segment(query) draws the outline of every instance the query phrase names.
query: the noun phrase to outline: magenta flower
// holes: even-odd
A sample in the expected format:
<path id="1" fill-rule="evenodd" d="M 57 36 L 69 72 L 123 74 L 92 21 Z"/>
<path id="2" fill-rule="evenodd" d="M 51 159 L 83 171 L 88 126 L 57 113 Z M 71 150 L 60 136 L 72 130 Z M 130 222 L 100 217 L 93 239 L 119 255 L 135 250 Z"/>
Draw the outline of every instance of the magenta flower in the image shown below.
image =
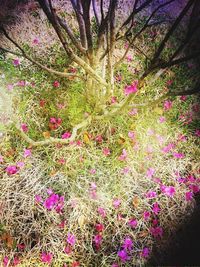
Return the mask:
<path id="1" fill-rule="evenodd" d="M 128 134 L 128 137 L 133 140 L 135 137 L 135 133 L 132 131 L 131 130 Z"/>
<path id="2" fill-rule="evenodd" d="M 47 253 L 43 252 L 41 256 L 41 261 L 48 264 L 52 264 L 51 263 L 53 259 L 53 255 L 51 253 Z"/>
<path id="3" fill-rule="evenodd" d="M 35 202 L 37 203 L 41 203 L 42 201 L 42 197 L 39 195 L 35 195 Z"/>
<path id="4" fill-rule="evenodd" d="M 53 82 L 53 86 L 56 88 L 60 87 L 60 85 L 59 80 L 58 82 L 57 80 Z"/>
<path id="5" fill-rule="evenodd" d="M 125 249 L 124 249 L 122 250 L 121 250 L 117 253 L 119 258 L 120 258 L 121 261 L 124 262 L 128 261 L 130 258 L 127 253 Z"/>
<path id="6" fill-rule="evenodd" d="M 190 192 L 186 192 L 185 195 L 185 200 L 187 201 L 191 201 L 193 197 L 193 193 L 189 191 Z"/>
<path id="7" fill-rule="evenodd" d="M 72 252 L 72 247 L 71 246 L 67 246 L 66 248 L 65 246 L 64 252 L 68 255 L 70 255 Z"/>
<path id="8" fill-rule="evenodd" d="M 200 137 L 200 129 L 197 129 L 195 132 L 195 136 Z"/>
<path id="9" fill-rule="evenodd" d="M 28 133 L 28 128 L 27 124 L 23 123 L 22 122 L 21 127 L 22 131 L 26 133 L 27 131 Z"/>
<path id="10" fill-rule="evenodd" d="M 128 251 L 132 250 L 133 246 L 133 242 L 131 238 L 129 237 L 125 238 L 125 239 L 122 246 L 124 248 L 122 249 L 128 250 L 130 250 Z"/>
<path id="11" fill-rule="evenodd" d="M 110 266 L 113 267 L 118 267 L 120 266 L 116 263 L 114 263 Z"/>
<path id="12" fill-rule="evenodd" d="M 176 145 L 173 143 L 169 143 L 168 145 L 163 148 L 162 149 L 163 154 L 164 153 L 168 153 L 173 149 L 174 149 Z"/>
<path id="13" fill-rule="evenodd" d="M 125 86 L 124 90 L 124 94 L 127 96 L 131 94 L 136 93 L 138 89 L 137 88 L 137 82 L 134 82 L 130 85 Z"/>
<path id="14" fill-rule="evenodd" d="M 99 249 L 101 245 L 102 241 L 102 235 L 100 234 L 96 234 L 98 235 L 95 235 L 93 239 L 96 249 Z"/>
<path id="15" fill-rule="evenodd" d="M 172 108 L 172 101 L 168 100 L 167 100 L 165 101 L 164 102 L 164 106 L 163 106 L 165 111 L 166 111 Z"/>
<path id="16" fill-rule="evenodd" d="M 127 155 L 128 155 L 126 150 L 124 148 L 122 152 L 122 153 L 118 158 L 118 160 L 123 161 L 125 161 L 127 159 Z"/>
<path id="17" fill-rule="evenodd" d="M 98 211 L 99 215 L 103 218 L 107 217 L 106 216 L 106 212 L 104 208 L 100 207 L 99 207 L 97 211 Z"/>
<path id="18" fill-rule="evenodd" d="M 132 55 L 127 55 L 126 58 L 128 62 L 131 62 L 133 59 Z"/>
<path id="19" fill-rule="evenodd" d="M 162 123 L 166 122 L 166 118 L 163 116 L 162 115 L 159 119 L 159 122 Z"/>
<path id="20" fill-rule="evenodd" d="M 90 189 L 92 190 L 96 190 L 97 188 L 97 187 L 96 183 L 92 182 L 91 181 Z"/>
<path id="21" fill-rule="evenodd" d="M 128 225 L 132 228 L 136 228 L 138 223 L 136 219 L 131 219 L 128 221 Z"/>
<path id="22" fill-rule="evenodd" d="M 152 210 L 154 214 L 158 215 L 161 209 L 160 208 L 158 203 L 156 202 L 155 202 L 152 207 Z"/>
<path id="23" fill-rule="evenodd" d="M 157 193 L 154 191 L 149 191 L 146 193 L 146 197 L 149 198 L 156 198 L 157 197 Z"/>
<path id="24" fill-rule="evenodd" d="M 150 228 L 150 231 L 152 235 L 156 238 L 162 238 L 163 234 L 163 230 L 162 227 L 158 226 Z"/>
<path id="25" fill-rule="evenodd" d="M 146 176 L 150 178 L 152 178 L 155 173 L 155 169 L 153 168 L 149 168 L 146 173 Z"/>
<path id="26" fill-rule="evenodd" d="M 25 149 L 24 152 L 23 156 L 26 158 L 31 156 L 32 154 L 30 149 Z"/>
<path id="27" fill-rule="evenodd" d="M 113 202 L 113 206 L 115 209 L 119 208 L 119 207 L 121 204 L 121 200 L 119 199 L 114 199 Z"/>
<path id="28" fill-rule="evenodd" d="M 99 223 L 95 225 L 95 228 L 97 232 L 101 232 L 105 229 L 104 228 L 103 224 Z"/>
<path id="29" fill-rule="evenodd" d="M 150 253 L 150 252 L 149 248 L 145 247 L 145 249 L 144 247 L 141 253 L 141 256 L 144 258 L 148 258 Z"/>
<path id="30" fill-rule="evenodd" d="M 7 174 L 10 175 L 16 174 L 18 171 L 18 170 L 17 166 L 13 165 L 11 165 L 7 167 L 6 170 Z"/>
<path id="31" fill-rule="evenodd" d="M 99 143 L 102 143 L 103 142 L 103 138 L 102 135 L 98 135 L 97 137 L 96 135 L 95 141 Z"/>
<path id="32" fill-rule="evenodd" d="M 105 149 L 104 147 L 102 151 L 105 156 L 109 156 L 111 153 L 109 148 L 105 147 Z"/>
<path id="33" fill-rule="evenodd" d="M 20 259 L 19 258 L 15 256 L 13 260 L 13 266 L 18 266 L 16 265 L 20 264 Z"/>
<path id="34" fill-rule="evenodd" d="M 3 265 L 4 267 L 8 267 L 9 263 L 9 259 L 6 255 L 3 259 Z"/>
<path id="35" fill-rule="evenodd" d="M 59 196 L 56 194 L 51 194 L 44 202 L 43 204 L 45 208 L 49 209 L 47 210 L 52 210 L 57 204 L 59 200 Z"/>
<path id="36" fill-rule="evenodd" d="M 181 102 L 182 101 L 186 101 L 187 100 L 187 96 L 185 95 L 181 96 L 180 97 Z"/>
<path id="37" fill-rule="evenodd" d="M 180 159 L 184 158 L 186 156 L 182 153 L 180 153 L 174 152 L 173 155 L 175 158 Z"/>
<path id="38" fill-rule="evenodd" d="M 37 37 L 33 39 L 32 44 L 34 45 L 38 45 L 39 43 L 39 39 Z"/>
<path id="39" fill-rule="evenodd" d="M 149 220 L 149 219 L 151 215 L 152 214 L 148 211 L 144 211 L 143 216 L 143 217 L 145 221 Z"/>
<path id="40" fill-rule="evenodd" d="M 16 67 L 20 65 L 20 60 L 18 58 L 13 60 L 13 65 Z"/>
<path id="41" fill-rule="evenodd" d="M 69 233 L 68 234 L 67 239 L 67 243 L 72 246 L 74 246 L 76 242 L 76 239 L 74 235 Z"/>
<path id="42" fill-rule="evenodd" d="M 26 164 L 22 161 L 19 161 L 19 163 L 18 161 L 16 165 L 19 169 L 24 167 L 25 165 Z"/>
<path id="43" fill-rule="evenodd" d="M 62 134 L 62 139 L 69 139 L 71 137 L 71 133 L 69 132 L 64 132 L 66 133 Z"/>
<path id="44" fill-rule="evenodd" d="M 176 191 L 175 192 L 175 187 L 173 186 L 169 186 L 161 185 L 160 187 L 162 194 L 163 192 L 166 196 L 173 197 Z"/>
<path id="45" fill-rule="evenodd" d="M 117 98 L 114 96 L 112 96 L 111 99 L 111 104 L 115 104 L 117 102 Z"/>
<path id="46" fill-rule="evenodd" d="M 16 86 L 25 87 L 27 85 L 27 81 L 21 80 L 17 82 L 16 85 Z"/>

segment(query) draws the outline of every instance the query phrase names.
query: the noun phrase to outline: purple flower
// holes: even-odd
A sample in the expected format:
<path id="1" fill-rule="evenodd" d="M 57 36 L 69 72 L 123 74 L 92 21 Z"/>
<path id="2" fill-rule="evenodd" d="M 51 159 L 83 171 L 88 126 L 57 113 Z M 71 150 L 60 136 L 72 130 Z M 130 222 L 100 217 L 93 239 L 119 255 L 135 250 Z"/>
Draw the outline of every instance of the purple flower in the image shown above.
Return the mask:
<path id="1" fill-rule="evenodd" d="M 119 258 L 120 258 L 122 262 L 125 262 L 129 260 L 130 258 L 127 253 L 125 249 L 124 249 L 122 250 L 121 250 L 117 253 Z"/>
<path id="2" fill-rule="evenodd" d="M 138 223 L 136 219 L 131 219 L 128 221 L 128 225 L 132 228 L 136 228 L 136 227 Z"/>
<path id="3" fill-rule="evenodd" d="M 146 197 L 149 198 L 156 198 L 157 197 L 157 193 L 154 191 L 149 191 L 146 193 Z"/>
<path id="4" fill-rule="evenodd" d="M 157 216 L 160 211 L 161 210 L 158 203 L 156 201 L 153 205 L 152 210 Z"/>
<path id="5" fill-rule="evenodd" d="M 15 67 L 20 65 L 20 60 L 18 58 L 13 60 L 13 64 Z"/>
<path id="6" fill-rule="evenodd" d="M 124 250 L 125 249 L 128 250 L 132 250 L 133 244 L 133 242 L 131 238 L 129 237 L 125 238 L 125 239 L 122 246 Z"/>
<path id="7" fill-rule="evenodd" d="M 144 258 L 148 258 L 149 256 L 150 251 L 149 248 L 145 247 L 144 247 L 141 253 L 141 256 Z"/>
<path id="8" fill-rule="evenodd" d="M 184 154 L 182 153 L 180 153 L 174 152 L 173 155 L 175 158 L 180 159 L 184 158 Z"/>
<path id="9" fill-rule="evenodd" d="M 119 207 L 121 204 L 121 200 L 119 199 L 114 199 L 113 202 L 113 206 L 115 209 L 119 208 Z"/>
<path id="10" fill-rule="evenodd" d="M 162 227 L 158 226 L 154 227 L 151 227 L 150 230 L 151 234 L 156 238 L 161 238 L 163 235 L 163 231 Z"/>
<path id="11" fill-rule="evenodd" d="M 24 152 L 23 156 L 26 158 L 31 156 L 32 154 L 30 149 L 25 149 Z"/>
<path id="12" fill-rule="evenodd" d="M 76 242 L 76 239 L 74 235 L 69 233 L 67 237 L 67 243 L 72 246 L 74 246 Z"/>
<path id="13" fill-rule="evenodd" d="M 162 185 L 160 186 L 161 192 L 170 197 L 173 197 L 176 191 L 175 192 L 175 187 L 173 186 L 168 186 Z"/>
<path id="14" fill-rule="evenodd" d="M 152 178 L 152 177 L 155 173 L 155 169 L 153 168 L 149 168 L 146 173 L 146 175 L 147 177 Z"/>
<path id="15" fill-rule="evenodd" d="M 191 201 L 193 197 L 193 193 L 189 191 L 190 192 L 186 192 L 185 195 L 186 202 L 187 201 Z"/>
<path id="16" fill-rule="evenodd" d="M 133 93 L 136 93 L 138 89 L 137 88 L 137 82 L 134 82 L 130 85 L 125 86 L 124 93 L 126 96 L 127 96 Z"/>
<path id="17" fill-rule="evenodd" d="M 159 119 L 160 124 L 161 123 L 164 123 L 166 120 L 167 119 L 163 116 L 162 115 Z"/>
<path id="18" fill-rule="evenodd" d="M 100 234 L 98 234 L 94 236 L 93 240 L 95 244 L 96 249 L 99 249 L 101 245 L 102 241 L 102 235 Z"/>
<path id="19" fill-rule="evenodd" d="M 39 195 L 35 195 L 35 200 L 37 203 L 41 203 L 42 201 L 42 197 Z"/>
<path id="20" fill-rule="evenodd" d="M 71 137 L 71 133 L 69 132 L 64 132 L 66 133 L 62 134 L 62 139 L 69 139 Z"/>
<path id="21" fill-rule="evenodd" d="M 172 108 L 172 102 L 173 101 L 167 100 L 165 101 L 163 107 L 164 105 L 164 110 L 166 111 Z"/>
<path id="22" fill-rule="evenodd" d="M 13 165 L 11 165 L 7 167 L 6 170 L 7 174 L 10 175 L 16 174 L 18 171 L 18 170 L 17 166 Z"/>
<path id="23" fill-rule="evenodd" d="M 99 215 L 103 218 L 107 217 L 106 216 L 106 212 L 104 208 L 100 207 L 99 206 L 98 211 Z"/>
<path id="24" fill-rule="evenodd" d="M 51 210 L 55 207 L 59 200 L 59 196 L 57 194 L 53 194 L 51 195 L 45 200 L 43 204 L 45 208 L 48 208 L 46 209 Z"/>
<path id="25" fill-rule="evenodd" d="M 146 221 L 150 218 L 151 214 L 149 211 L 144 211 L 143 216 L 144 220 Z"/>

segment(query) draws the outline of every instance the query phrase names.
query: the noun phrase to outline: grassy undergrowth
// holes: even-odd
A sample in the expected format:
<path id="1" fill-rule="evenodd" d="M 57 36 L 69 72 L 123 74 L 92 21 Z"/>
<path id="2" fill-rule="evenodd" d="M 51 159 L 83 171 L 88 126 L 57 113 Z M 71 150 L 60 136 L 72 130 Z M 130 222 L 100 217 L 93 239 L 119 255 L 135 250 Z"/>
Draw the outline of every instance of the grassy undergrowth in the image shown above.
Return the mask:
<path id="1" fill-rule="evenodd" d="M 164 245 L 169 237 L 192 211 L 195 204 L 194 195 L 199 192 L 200 153 L 199 146 L 200 125 L 198 115 L 199 109 L 198 98 L 193 96 L 179 97 L 161 102 L 154 106 L 143 108 L 137 108 L 137 104 L 147 102 L 161 94 L 168 88 L 174 90 L 191 85 L 191 76 L 188 65 L 183 65 L 165 73 L 153 83 L 147 81 L 141 92 L 135 96 L 131 107 L 111 120 L 95 121 L 78 135 L 74 144 L 32 148 L 21 138 L 12 123 L 12 115 L 10 115 L 11 121 L 6 128 L 2 125 L 3 138 L 0 144 L 0 186 L 1 190 L 0 199 L 0 250 L 4 267 L 6 262 L 16 264 L 20 260 L 19 266 L 45 266 L 47 262 L 53 266 L 143 266 L 151 255 L 152 247 Z M 12 111 L 24 126 L 24 130 L 33 140 L 42 140 L 50 137 L 60 137 L 64 134 L 70 134 L 72 127 L 93 112 L 83 96 L 84 84 L 76 79 L 72 80 L 58 79 L 30 65 L 21 59 L 19 67 L 13 66 L 13 58 L 7 57 L 0 60 L 1 76 L 0 86 L 5 88 L 8 96 L 12 97 Z M 134 55 L 132 59 L 128 58 L 115 73 L 117 82 L 114 101 L 118 101 L 124 97 L 124 86 L 138 78 L 138 72 L 144 63 L 142 58 Z M 56 64 L 63 66 L 67 61 L 58 60 Z M 194 67 L 191 74 L 195 76 L 197 72 Z M 52 122 L 52 118 L 56 119 L 56 123 Z M 136 64 L 139 60 L 142 64 Z"/>

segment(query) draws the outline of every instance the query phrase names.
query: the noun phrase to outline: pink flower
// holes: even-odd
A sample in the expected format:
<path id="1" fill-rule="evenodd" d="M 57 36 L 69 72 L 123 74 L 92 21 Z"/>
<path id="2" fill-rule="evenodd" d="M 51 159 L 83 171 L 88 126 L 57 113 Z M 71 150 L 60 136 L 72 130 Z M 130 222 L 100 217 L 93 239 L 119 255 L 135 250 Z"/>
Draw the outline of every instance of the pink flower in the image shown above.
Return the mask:
<path id="1" fill-rule="evenodd" d="M 3 265 L 4 267 L 8 267 L 9 263 L 9 259 L 6 255 L 3 259 Z"/>
<path id="2" fill-rule="evenodd" d="M 102 135 L 98 135 L 97 137 L 96 135 L 95 141 L 99 143 L 102 143 L 103 142 L 103 138 Z"/>
<path id="3" fill-rule="evenodd" d="M 168 100 L 166 100 L 165 102 L 164 100 L 164 105 L 163 106 L 165 111 L 166 111 L 172 108 L 172 101 Z"/>
<path id="4" fill-rule="evenodd" d="M 115 209 L 119 208 L 119 207 L 121 204 L 121 200 L 119 199 L 114 199 L 113 202 L 113 206 Z"/>
<path id="5" fill-rule="evenodd" d="M 146 176 L 150 178 L 152 178 L 155 173 L 155 169 L 153 168 L 149 168 L 146 173 Z"/>
<path id="6" fill-rule="evenodd" d="M 185 200 L 187 201 L 191 201 L 193 197 L 193 193 L 189 191 L 190 192 L 186 192 L 185 195 Z"/>
<path id="7" fill-rule="evenodd" d="M 156 198 L 157 197 L 157 193 L 154 191 L 150 191 L 146 193 L 146 197 L 149 198 Z"/>
<path id="8" fill-rule="evenodd" d="M 138 114 L 138 112 L 137 108 L 135 108 L 131 109 L 132 110 L 128 113 L 130 116 L 134 116 Z"/>
<path id="9" fill-rule="evenodd" d="M 13 60 L 13 64 L 15 67 L 20 65 L 20 60 L 18 58 Z"/>
<path id="10" fill-rule="evenodd" d="M 62 134 L 62 139 L 69 139 L 71 137 L 71 133 L 69 132 L 64 132 L 66 133 Z"/>
<path id="11" fill-rule="evenodd" d="M 28 133 L 28 128 L 27 124 L 23 123 L 22 122 L 21 127 L 22 131 L 26 133 L 27 131 Z"/>
<path id="12" fill-rule="evenodd" d="M 152 207 L 152 210 L 154 214 L 158 215 L 161 209 L 160 208 L 158 203 L 156 202 L 155 202 Z"/>
<path id="13" fill-rule="evenodd" d="M 131 62 L 133 59 L 132 55 L 127 55 L 126 58 L 128 62 Z"/>
<path id="14" fill-rule="evenodd" d="M 169 143 L 168 145 L 162 148 L 162 152 L 164 153 L 168 153 L 173 149 L 174 149 L 176 145 L 173 143 Z"/>
<path id="15" fill-rule="evenodd" d="M 133 242 L 131 238 L 129 237 L 125 238 L 125 239 L 122 246 L 124 250 L 125 249 L 128 250 L 132 250 L 133 244 Z"/>
<path id="16" fill-rule="evenodd" d="M 25 87 L 27 84 L 27 82 L 23 80 L 21 80 L 17 82 L 16 85 L 16 86 Z"/>
<path id="17" fill-rule="evenodd" d="M 94 169 L 92 169 L 88 172 L 90 172 L 90 174 L 96 174 L 96 170 Z"/>
<path id="18" fill-rule="evenodd" d="M 154 227 L 150 228 L 150 231 L 153 236 L 157 238 L 161 238 L 163 235 L 163 229 L 159 226 Z"/>
<path id="19" fill-rule="evenodd" d="M 122 152 L 122 153 L 118 158 L 118 160 L 123 161 L 125 161 L 127 158 L 127 152 L 124 148 Z"/>
<path id="20" fill-rule="evenodd" d="M 150 252 L 149 248 L 145 247 L 145 249 L 144 247 L 141 253 L 141 257 L 146 258 L 148 258 L 150 253 Z"/>
<path id="21" fill-rule="evenodd" d="M 147 135 L 152 136 L 155 134 L 155 133 L 154 129 L 149 128 L 148 130 L 147 128 Z"/>
<path id="22" fill-rule="evenodd" d="M 99 207 L 97 211 L 98 211 L 99 215 L 103 218 L 107 217 L 106 216 L 106 212 L 104 208 L 100 207 Z"/>
<path id="23" fill-rule="evenodd" d="M 41 261 L 48 264 L 52 264 L 51 263 L 53 259 L 53 255 L 51 253 L 47 253 L 43 252 L 41 256 Z"/>
<path id="24" fill-rule="evenodd" d="M 180 159 L 184 158 L 184 154 L 182 153 L 180 153 L 174 152 L 173 155 L 175 158 Z"/>
<path id="25" fill-rule="evenodd" d="M 14 85 L 12 84 L 8 84 L 7 86 L 7 90 L 10 91 L 12 91 L 14 87 Z"/>
<path id="26" fill-rule="evenodd" d="M 133 140 L 135 137 L 135 133 L 132 131 L 131 130 L 128 134 L 128 137 Z"/>
<path id="27" fill-rule="evenodd" d="M 46 209 L 51 210 L 55 207 L 59 200 L 59 196 L 57 194 L 53 194 L 51 195 L 45 200 L 43 204 Z"/>
<path id="28" fill-rule="evenodd" d="M 121 250 L 117 253 L 119 258 L 120 258 L 121 261 L 124 262 L 128 261 L 130 258 L 127 253 L 125 249 L 124 249 L 122 250 Z"/>
<path id="29" fill-rule="evenodd" d="M 95 227 L 96 231 L 101 232 L 105 229 L 104 228 L 103 224 L 99 223 L 95 225 Z"/>
<path id="30" fill-rule="evenodd" d="M 99 249 L 101 245 L 102 241 L 102 235 L 100 234 L 98 234 L 94 236 L 93 240 L 95 244 L 96 249 Z"/>
<path id="31" fill-rule="evenodd" d="M 130 85 L 125 86 L 124 90 L 124 94 L 127 96 L 131 94 L 136 93 L 138 89 L 137 88 L 137 82 L 136 81 L 134 82 Z"/>
<path id="32" fill-rule="evenodd" d="M 116 263 L 114 263 L 110 266 L 113 267 L 118 267 L 120 266 Z"/>
<path id="33" fill-rule="evenodd" d="M 18 171 L 18 170 L 17 166 L 13 165 L 11 165 L 7 167 L 6 170 L 7 174 L 10 175 L 16 174 Z"/>
<path id="34" fill-rule="evenodd" d="M 187 96 L 185 95 L 181 96 L 180 97 L 181 102 L 182 101 L 186 101 L 187 100 Z"/>
<path id="35" fill-rule="evenodd" d="M 110 149 L 106 147 L 105 149 L 104 147 L 102 151 L 105 156 L 109 156 L 111 154 Z"/>
<path id="36" fill-rule="evenodd" d="M 132 228 L 136 228 L 136 227 L 138 223 L 136 219 L 131 219 L 128 221 L 128 225 Z"/>
<path id="37" fill-rule="evenodd" d="M 195 134 L 197 137 L 200 137 L 200 129 L 196 129 Z"/>
<path id="38" fill-rule="evenodd" d="M 23 156 L 26 158 L 31 156 L 32 154 L 30 149 L 25 149 L 24 152 Z"/>
<path id="39" fill-rule="evenodd" d="M 113 104 L 117 102 L 117 98 L 114 96 L 112 96 L 111 99 L 111 104 Z"/>
<path id="40" fill-rule="evenodd" d="M 69 233 L 68 234 L 67 239 L 67 243 L 72 246 L 74 246 L 76 242 L 76 239 L 74 235 Z"/>
<path id="41" fill-rule="evenodd" d="M 151 215 L 152 214 L 148 211 L 144 211 L 143 216 L 143 217 L 145 221 L 149 220 L 149 219 Z"/>
<path id="42" fill-rule="evenodd" d="M 115 76 L 116 83 L 117 82 L 121 82 L 122 78 L 123 77 L 119 74 Z"/>
<path id="43" fill-rule="evenodd" d="M 96 183 L 92 182 L 91 181 L 90 189 L 92 190 L 96 190 L 97 188 L 97 187 Z"/>
<path id="44" fill-rule="evenodd" d="M 42 201 L 42 197 L 39 195 L 35 195 L 35 199 L 36 203 L 41 203 Z"/>
<path id="45" fill-rule="evenodd" d="M 162 115 L 159 119 L 160 124 L 161 123 L 164 123 L 166 120 L 167 119 L 163 116 Z"/>
<path id="46" fill-rule="evenodd" d="M 15 256 L 13 260 L 13 266 L 18 266 L 16 265 L 20 264 L 20 259 L 19 258 Z"/>
<path id="47" fill-rule="evenodd" d="M 71 246 L 67 246 L 66 248 L 65 246 L 64 252 L 68 255 L 70 255 L 72 252 L 72 247 Z"/>
<path id="48" fill-rule="evenodd" d="M 16 166 L 19 168 L 23 168 L 25 165 L 26 164 L 22 161 L 18 161 L 20 162 L 17 162 Z"/>
<path id="49" fill-rule="evenodd" d="M 160 187 L 162 194 L 163 192 L 166 196 L 173 197 L 176 191 L 175 192 L 175 187 L 173 186 L 169 186 L 161 185 Z"/>
<path id="50" fill-rule="evenodd" d="M 33 39 L 32 44 L 34 45 L 38 45 L 39 43 L 39 39 L 37 37 Z"/>
<path id="51" fill-rule="evenodd" d="M 131 170 L 130 167 L 126 167 L 122 169 L 122 173 L 124 174 L 128 174 Z"/>
<path id="52" fill-rule="evenodd" d="M 53 86 L 56 88 L 60 87 L 60 82 L 56 80 L 56 81 L 53 82 Z"/>

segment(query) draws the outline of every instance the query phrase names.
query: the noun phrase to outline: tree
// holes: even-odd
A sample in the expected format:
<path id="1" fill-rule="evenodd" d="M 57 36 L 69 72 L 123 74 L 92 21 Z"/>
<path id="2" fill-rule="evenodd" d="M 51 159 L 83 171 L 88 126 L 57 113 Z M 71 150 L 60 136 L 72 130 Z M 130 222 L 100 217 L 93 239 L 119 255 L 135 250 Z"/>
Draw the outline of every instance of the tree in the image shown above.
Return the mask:
<path id="1" fill-rule="evenodd" d="M 123 110 L 130 105 L 134 97 L 133 93 L 128 94 L 120 103 L 110 106 L 109 101 L 111 97 L 115 92 L 115 83 L 114 74 L 116 70 L 123 61 L 132 47 L 136 49 L 138 53 L 145 57 L 146 65 L 138 80 L 131 85 L 138 94 L 143 87 L 149 75 L 155 73 L 156 77 L 162 74 L 164 70 L 176 65 L 197 57 L 200 55 L 199 49 L 194 50 L 188 54 L 185 53 L 192 41 L 195 34 L 200 28 L 200 18 L 196 8 L 198 5 L 199 0 L 188 0 L 183 8 L 167 30 L 164 37 L 152 55 L 147 56 L 143 50 L 136 46 L 136 42 L 145 31 L 152 26 L 152 20 L 156 15 L 158 11 L 177 1 L 175 0 L 167 0 L 158 5 L 156 5 L 150 15 L 144 16 L 144 10 L 153 4 L 154 0 L 149 0 L 141 1 L 137 0 L 133 1 L 132 10 L 124 21 L 117 19 L 118 4 L 118 0 L 70 0 L 78 25 L 78 35 L 73 31 L 68 23 L 54 7 L 52 0 L 39 0 L 37 1 L 54 29 L 63 48 L 69 58 L 82 68 L 83 72 L 82 76 L 76 74 L 61 72 L 41 64 L 39 60 L 28 54 L 16 41 L 11 38 L 5 28 L 1 25 L 0 29 L 3 35 L 16 47 L 18 51 L 12 51 L 3 47 L 0 47 L 2 51 L 26 58 L 28 60 L 42 69 L 52 74 L 67 78 L 74 77 L 83 79 L 85 83 L 85 96 L 88 102 L 93 109 L 93 113 L 89 117 L 73 128 L 71 139 L 66 140 L 51 138 L 48 140 L 36 142 L 29 138 L 24 132 L 20 131 L 20 126 L 17 124 L 18 129 L 27 142 L 34 146 L 45 145 L 51 143 L 67 143 L 75 139 L 78 130 L 86 126 L 95 120 L 100 120 L 106 117 L 111 118 Z M 177 46 L 172 55 L 167 58 L 162 55 L 167 43 L 180 25 L 183 19 L 192 9 L 192 14 L 188 24 L 188 28 L 182 40 Z M 151 105 L 167 97 L 179 95 L 189 95 L 200 91 L 200 82 L 198 79 L 193 89 L 176 92 L 169 92 L 157 99 L 151 101 L 151 103 L 141 103 L 141 106 Z M 114 62 L 113 56 L 118 43 L 125 40 L 129 43 L 123 56 L 116 62 Z M 138 23 L 136 17 L 143 17 L 145 21 Z M 92 18 L 95 22 L 95 30 L 93 29 Z M 135 31 L 135 23 L 139 24 Z M 91 17 L 92 11 L 95 16 Z M 194 20 L 193 14 L 197 15 Z"/>

